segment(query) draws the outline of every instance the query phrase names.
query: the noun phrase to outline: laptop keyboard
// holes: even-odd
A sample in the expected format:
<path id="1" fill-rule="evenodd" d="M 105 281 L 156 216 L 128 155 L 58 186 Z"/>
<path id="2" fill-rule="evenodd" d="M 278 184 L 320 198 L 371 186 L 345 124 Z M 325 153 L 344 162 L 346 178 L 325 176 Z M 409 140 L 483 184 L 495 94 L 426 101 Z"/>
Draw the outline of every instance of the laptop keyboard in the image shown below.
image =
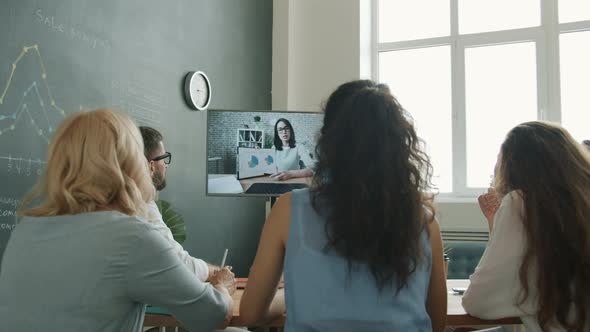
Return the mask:
<path id="1" fill-rule="evenodd" d="M 264 183 L 258 182 L 260 183 L 255 183 L 251 185 L 244 193 L 251 194 L 279 195 L 289 192 L 293 190 L 298 189 L 306 188 L 308 185 L 301 183 Z"/>

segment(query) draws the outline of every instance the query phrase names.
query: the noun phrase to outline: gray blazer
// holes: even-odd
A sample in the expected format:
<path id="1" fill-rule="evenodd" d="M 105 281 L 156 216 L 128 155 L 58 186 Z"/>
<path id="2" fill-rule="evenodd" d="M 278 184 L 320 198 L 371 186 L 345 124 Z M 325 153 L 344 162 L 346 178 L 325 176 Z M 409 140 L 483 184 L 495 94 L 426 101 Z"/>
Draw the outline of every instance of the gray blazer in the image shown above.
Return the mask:
<path id="1" fill-rule="evenodd" d="M 209 284 L 199 281 L 182 263 L 172 248 L 152 226 L 140 219 L 112 211 L 105 211 L 66 216 L 23 218 L 12 233 L 3 257 L 0 273 L 0 324 L 3 330 L 24 332 L 33 331 L 141 331 L 146 303 L 168 309 L 187 329 L 197 331 L 211 331 L 222 323 L 229 307 L 220 293 Z"/>

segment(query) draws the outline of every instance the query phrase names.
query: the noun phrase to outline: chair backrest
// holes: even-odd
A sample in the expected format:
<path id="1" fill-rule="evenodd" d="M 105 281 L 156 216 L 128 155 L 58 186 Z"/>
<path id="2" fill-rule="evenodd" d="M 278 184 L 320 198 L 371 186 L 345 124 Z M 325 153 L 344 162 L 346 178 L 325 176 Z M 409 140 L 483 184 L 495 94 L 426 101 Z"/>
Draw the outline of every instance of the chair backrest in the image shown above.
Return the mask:
<path id="1" fill-rule="evenodd" d="M 449 264 L 448 279 L 468 279 L 473 272 L 485 250 L 486 246 L 486 242 L 480 241 L 445 241 L 445 246 L 451 248 L 449 255 L 450 259 Z"/>

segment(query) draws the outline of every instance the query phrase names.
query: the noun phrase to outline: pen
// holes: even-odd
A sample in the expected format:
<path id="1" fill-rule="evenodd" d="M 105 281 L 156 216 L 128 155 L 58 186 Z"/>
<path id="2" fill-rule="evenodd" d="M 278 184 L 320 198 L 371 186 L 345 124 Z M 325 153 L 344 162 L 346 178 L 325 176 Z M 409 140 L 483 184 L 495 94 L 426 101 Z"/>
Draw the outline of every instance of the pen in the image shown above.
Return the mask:
<path id="1" fill-rule="evenodd" d="M 220 267 L 223 268 L 224 268 L 226 259 L 228 253 L 228 249 L 226 248 L 224 252 L 224 253 L 221 263 Z"/>

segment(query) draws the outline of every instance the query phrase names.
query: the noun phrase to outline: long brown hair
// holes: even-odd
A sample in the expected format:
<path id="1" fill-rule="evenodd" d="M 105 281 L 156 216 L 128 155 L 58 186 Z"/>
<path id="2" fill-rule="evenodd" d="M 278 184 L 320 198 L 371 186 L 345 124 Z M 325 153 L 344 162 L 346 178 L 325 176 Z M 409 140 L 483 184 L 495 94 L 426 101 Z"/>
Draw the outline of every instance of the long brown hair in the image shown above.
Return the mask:
<path id="1" fill-rule="evenodd" d="M 569 331 L 581 331 L 589 328 L 590 296 L 590 155 L 563 127 L 545 122 L 535 121 L 521 124 L 510 131 L 501 148 L 500 164 L 497 170 L 496 183 L 498 191 L 503 194 L 516 189 L 521 195 L 524 203 L 524 226 L 527 242 L 527 246 L 519 274 L 520 281 L 523 291 L 520 298 L 521 305 L 530 295 L 530 286 L 538 289 L 538 323 L 544 331 L 557 322 Z M 531 269 L 537 270 L 537 279 L 529 286 L 528 277 Z"/>
<path id="2" fill-rule="evenodd" d="M 329 98 L 324 109 L 324 121 L 316 150 L 318 156 L 312 188 L 312 200 L 315 210 L 326 217 L 327 250 L 332 249 L 348 260 L 349 272 L 353 263 L 364 263 L 368 266 L 380 290 L 396 279 L 398 290 L 407 285 L 409 275 L 415 271 L 423 256 L 420 238 L 426 223 L 434 219 L 434 210 L 431 203 L 423 193 L 430 185 L 431 165 L 427 156 L 421 149 L 421 143 L 416 134 L 409 115 L 391 94 L 388 86 L 367 80 L 361 80 L 342 84 Z"/>

